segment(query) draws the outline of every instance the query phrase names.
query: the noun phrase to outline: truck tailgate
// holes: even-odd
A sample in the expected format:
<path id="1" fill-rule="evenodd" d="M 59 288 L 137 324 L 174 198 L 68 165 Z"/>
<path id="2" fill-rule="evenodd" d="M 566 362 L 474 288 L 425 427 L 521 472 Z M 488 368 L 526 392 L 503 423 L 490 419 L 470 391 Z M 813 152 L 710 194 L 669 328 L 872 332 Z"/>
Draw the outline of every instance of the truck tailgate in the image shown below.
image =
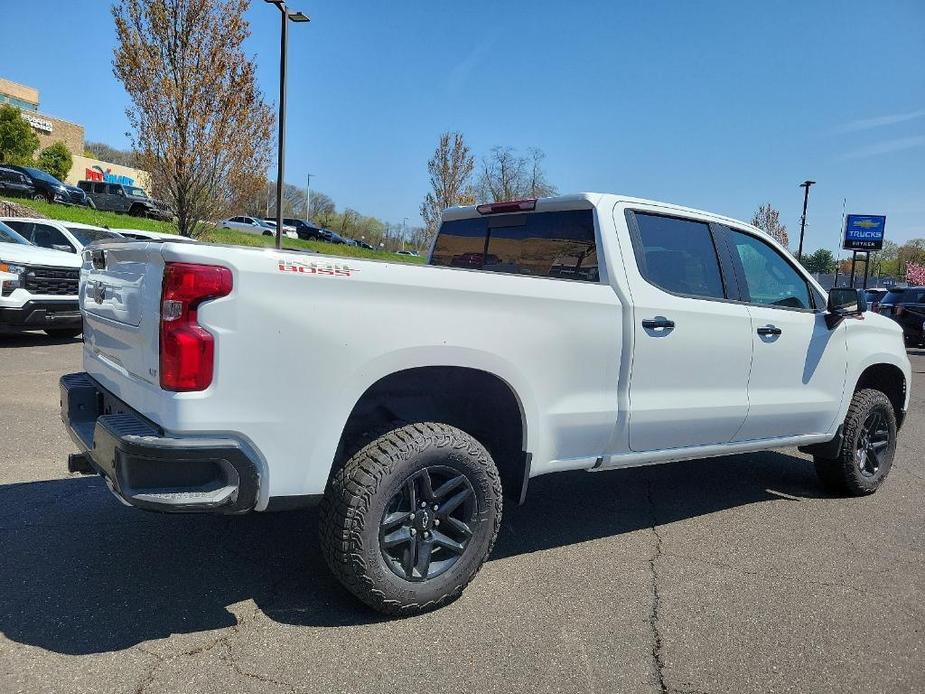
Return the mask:
<path id="1" fill-rule="evenodd" d="M 87 356 L 98 359 L 128 375 L 155 384 L 158 380 L 159 308 L 164 261 L 160 251 L 160 244 L 132 242 L 95 246 L 84 252 L 84 262 L 81 270 L 80 303 L 84 318 L 84 339 Z"/>

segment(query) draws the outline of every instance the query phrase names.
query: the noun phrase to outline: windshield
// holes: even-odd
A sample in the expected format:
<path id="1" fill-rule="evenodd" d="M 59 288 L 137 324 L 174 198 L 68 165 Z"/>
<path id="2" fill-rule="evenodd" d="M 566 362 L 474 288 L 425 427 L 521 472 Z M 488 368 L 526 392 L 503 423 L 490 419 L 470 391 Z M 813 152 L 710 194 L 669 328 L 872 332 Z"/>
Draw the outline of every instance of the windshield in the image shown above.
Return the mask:
<path id="1" fill-rule="evenodd" d="M 142 189 L 138 187 L 125 186 L 125 190 L 128 196 L 139 198 L 143 198 L 147 199 L 147 193 Z"/>
<path id="2" fill-rule="evenodd" d="M 30 242 L 8 226 L 0 222 L 0 242 L 31 245 Z"/>
<path id="3" fill-rule="evenodd" d="M 121 238 L 119 234 L 110 231 L 84 228 L 78 227 L 67 227 L 70 232 L 76 237 L 80 244 L 85 246 L 97 240 L 115 238 Z"/>

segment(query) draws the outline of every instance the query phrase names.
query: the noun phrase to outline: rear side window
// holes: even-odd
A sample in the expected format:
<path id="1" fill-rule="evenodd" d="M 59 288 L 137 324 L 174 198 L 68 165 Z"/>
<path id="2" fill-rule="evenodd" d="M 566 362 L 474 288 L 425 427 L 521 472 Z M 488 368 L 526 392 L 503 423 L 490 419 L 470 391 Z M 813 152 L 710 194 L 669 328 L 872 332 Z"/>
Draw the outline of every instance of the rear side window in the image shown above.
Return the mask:
<path id="1" fill-rule="evenodd" d="M 599 277 L 593 215 L 592 210 L 569 210 L 523 214 L 487 215 L 483 217 L 446 221 L 441 226 L 430 262 L 431 265 L 483 270 L 513 274 L 597 282 Z"/>
<path id="2" fill-rule="evenodd" d="M 113 238 L 119 238 L 119 235 L 110 231 L 91 229 L 80 227 L 68 227 L 69 231 L 75 236 L 82 245 L 87 245 L 97 240 Z"/>
<path id="3" fill-rule="evenodd" d="M 636 212 L 634 216 L 636 222 L 633 237 L 634 249 L 640 272 L 647 281 L 666 291 L 687 296 L 723 299 L 725 295 L 717 254 L 709 227 L 706 223 L 690 220 Z"/>
<path id="4" fill-rule="evenodd" d="M 911 303 L 922 303 L 925 298 L 925 291 L 908 288 L 897 290 L 892 290 L 882 299 L 882 303 L 890 304 Z"/>

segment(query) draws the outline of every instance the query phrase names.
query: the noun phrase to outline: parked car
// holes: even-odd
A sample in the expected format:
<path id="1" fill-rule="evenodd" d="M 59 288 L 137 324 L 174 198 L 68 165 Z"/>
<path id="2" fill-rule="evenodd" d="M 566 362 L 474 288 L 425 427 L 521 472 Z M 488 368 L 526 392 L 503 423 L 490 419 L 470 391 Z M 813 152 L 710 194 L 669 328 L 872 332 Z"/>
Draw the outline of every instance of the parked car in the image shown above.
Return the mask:
<path id="1" fill-rule="evenodd" d="M 108 240 L 122 238 L 119 233 L 96 226 L 79 223 L 45 219 L 12 217 L 0 217 L 0 221 L 12 228 L 30 242 L 40 247 L 78 254 L 87 246 L 96 241 Z"/>
<path id="2" fill-rule="evenodd" d="M 339 234 L 331 230 L 322 228 L 321 231 L 322 238 L 321 240 L 325 242 L 341 245 L 346 244 L 346 239 Z"/>
<path id="3" fill-rule="evenodd" d="M 321 232 L 321 228 L 314 225 L 307 221 L 294 218 L 283 218 L 284 224 L 291 226 L 296 232 L 299 239 L 306 240 L 325 240 Z"/>
<path id="4" fill-rule="evenodd" d="M 92 199 L 88 197 L 84 190 L 78 187 L 65 184 L 65 188 L 68 193 L 68 202 L 71 204 L 92 208 L 96 207 Z"/>
<path id="5" fill-rule="evenodd" d="M 283 227 L 283 235 L 288 238 L 297 239 L 298 237 L 295 227 L 288 225 L 284 222 Z M 264 224 L 270 228 L 275 236 L 277 229 L 277 224 L 275 220 L 263 219 Z"/>
<path id="6" fill-rule="evenodd" d="M 898 323 L 902 328 L 906 343 L 912 345 L 925 346 L 925 287 L 908 287 L 904 288 L 893 288 L 880 300 L 879 311 L 882 315 L 888 316 Z"/>
<path id="7" fill-rule="evenodd" d="M 33 198 L 37 190 L 29 178 L 23 173 L 6 166 L 0 166 L 0 195 Z"/>
<path id="8" fill-rule="evenodd" d="M 370 250 L 374 250 L 373 246 L 363 240 L 356 240 L 356 245 L 362 248 L 364 248 Z"/>
<path id="9" fill-rule="evenodd" d="M 70 198 L 67 190 L 64 184 L 52 175 L 39 169 L 10 164 L 3 164 L 4 168 L 10 169 L 24 174 L 34 188 L 32 198 L 38 200 L 45 200 L 50 203 L 58 202 L 67 203 Z"/>
<path id="10" fill-rule="evenodd" d="M 61 378 L 61 416 L 81 452 L 69 458 L 69 470 L 101 474 L 125 503 L 148 510 L 227 513 L 293 508 L 320 500 L 321 551 L 335 575 L 357 597 L 386 614 L 414 614 L 457 598 L 487 558 L 500 527 L 503 493 L 518 504 L 534 476 L 566 470 L 599 470 L 795 446 L 812 455 L 821 483 L 843 495 L 873 494 L 887 477 L 910 398 L 911 369 L 897 324 L 865 309 L 863 295 L 847 287 L 826 293 L 780 244 L 753 226 L 711 213 L 615 195 L 579 195 L 446 209 L 427 267 L 216 245 L 159 247 L 114 243 L 93 250 L 82 271 L 85 312 L 84 370 Z M 491 267 L 456 269 L 450 261 L 463 252 L 501 259 Z M 575 258 L 573 278 L 549 276 L 568 257 Z M 292 369 L 306 349 L 323 369 Z M 255 366 L 254 351 L 275 356 Z M 369 331 L 387 315 L 388 329 Z"/>
<path id="11" fill-rule="evenodd" d="M 880 301 L 890 290 L 886 288 L 869 288 L 865 290 L 865 298 L 868 304 L 868 310 L 875 312 L 879 312 L 879 305 Z"/>
<path id="12" fill-rule="evenodd" d="M 75 337 L 80 334 L 82 321 L 78 300 L 78 287 L 80 258 L 72 254 L 37 247 L 8 226 L 0 222 L 0 333 L 13 333 L 32 330 L 42 330 L 52 337 Z"/>
<path id="13" fill-rule="evenodd" d="M 414 251 L 410 250 L 400 250 L 396 252 L 396 254 L 401 255 L 418 257 L 418 253 Z"/>
<path id="14" fill-rule="evenodd" d="M 174 216 L 166 204 L 150 197 L 144 189 L 138 186 L 107 182 L 83 180 L 78 182 L 78 186 L 93 202 L 98 210 L 126 213 L 132 216 L 169 220 Z"/>
<path id="15" fill-rule="evenodd" d="M 227 219 L 221 222 L 219 226 L 224 229 L 230 229 L 250 233 L 264 235 L 275 235 L 275 229 L 266 224 L 262 219 L 246 216 L 238 216 Z"/>
<path id="16" fill-rule="evenodd" d="M 117 233 L 126 238 L 145 241 L 146 240 L 167 242 L 168 241 L 184 243 L 200 243 L 195 239 L 177 234 L 173 234 L 150 231 L 125 228 L 112 228 L 109 230 Z"/>

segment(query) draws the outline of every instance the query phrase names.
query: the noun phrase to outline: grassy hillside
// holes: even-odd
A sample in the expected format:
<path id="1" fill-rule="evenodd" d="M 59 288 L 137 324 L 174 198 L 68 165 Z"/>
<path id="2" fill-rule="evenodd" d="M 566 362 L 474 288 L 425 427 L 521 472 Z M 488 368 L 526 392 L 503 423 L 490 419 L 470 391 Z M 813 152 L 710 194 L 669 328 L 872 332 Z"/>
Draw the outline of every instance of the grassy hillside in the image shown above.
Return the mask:
<path id="1" fill-rule="evenodd" d="M 177 234 L 177 229 L 172 222 L 159 221 L 92 209 L 37 201 L 9 198 L 1 198 L 34 209 L 40 216 L 57 220 L 83 223 L 112 228 L 129 228 L 166 233 Z M 425 258 L 400 255 L 383 251 L 378 251 L 317 241 L 307 241 L 284 238 L 283 243 L 286 249 L 309 250 L 336 256 L 388 260 L 396 262 L 423 263 Z M 260 236 L 237 231 L 209 227 L 203 240 L 216 243 L 258 247 L 274 245 L 275 238 L 271 236 Z"/>

